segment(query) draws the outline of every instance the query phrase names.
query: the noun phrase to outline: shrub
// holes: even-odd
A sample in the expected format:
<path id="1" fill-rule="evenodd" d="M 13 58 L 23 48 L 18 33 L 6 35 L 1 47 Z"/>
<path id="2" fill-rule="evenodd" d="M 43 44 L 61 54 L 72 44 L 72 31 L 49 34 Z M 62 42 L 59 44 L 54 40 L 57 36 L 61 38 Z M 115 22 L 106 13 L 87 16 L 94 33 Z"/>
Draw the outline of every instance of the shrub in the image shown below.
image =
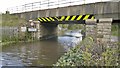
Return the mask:
<path id="1" fill-rule="evenodd" d="M 94 52 L 96 49 L 100 49 L 102 45 L 97 45 L 95 46 L 94 43 L 93 39 L 90 37 L 88 37 L 86 38 L 78 45 L 77 46 L 72 48 L 60 58 L 56 64 L 53 65 L 56 66 L 118 66 L 118 58 L 119 52 L 117 51 L 119 51 L 117 47 L 116 47 L 117 45 L 115 44 L 111 46 L 107 45 L 104 45 L 104 51 L 103 49 L 101 53 L 96 52 L 98 51 Z M 96 46 L 98 47 L 96 48 L 95 48 Z"/>

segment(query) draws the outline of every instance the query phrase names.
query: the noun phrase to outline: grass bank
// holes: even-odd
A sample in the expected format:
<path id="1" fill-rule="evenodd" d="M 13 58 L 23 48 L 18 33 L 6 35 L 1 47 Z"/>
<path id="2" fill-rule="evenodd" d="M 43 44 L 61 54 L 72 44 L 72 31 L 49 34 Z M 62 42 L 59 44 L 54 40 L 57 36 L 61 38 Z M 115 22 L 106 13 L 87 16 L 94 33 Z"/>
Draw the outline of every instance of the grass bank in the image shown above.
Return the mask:
<path id="1" fill-rule="evenodd" d="M 2 23 L 0 23 L 0 26 L 3 27 L 19 27 L 21 25 L 26 23 L 27 21 L 24 19 L 17 17 L 19 16 L 13 15 L 12 15 L 7 12 L 6 14 L 2 14 Z M 9 35 L 5 35 L 2 33 L 1 37 L 2 35 L 1 39 L 2 38 L 0 43 L 2 44 L 0 45 L 6 45 L 14 43 L 17 43 L 19 41 L 19 37 L 17 36 L 13 36 L 13 37 Z"/>
<path id="2" fill-rule="evenodd" d="M 60 58 L 57 63 L 52 66 L 118 66 L 118 61 L 119 61 L 118 57 L 119 53 L 118 47 L 118 43 L 114 43 L 113 45 L 109 46 L 107 44 L 103 46 L 104 45 L 97 45 L 95 46 L 93 42 L 94 42 L 92 38 L 90 37 L 88 37 L 84 39 L 80 44 L 75 47 L 72 48 L 66 53 L 61 57 Z"/>
<path id="3" fill-rule="evenodd" d="M 24 19 L 17 17 L 19 16 L 7 14 L 2 14 L 2 23 L 0 23 L 1 26 L 19 26 L 21 24 L 25 24 L 27 21 Z"/>
<path id="4" fill-rule="evenodd" d="M 118 36 L 119 32 L 118 34 L 119 29 L 118 24 L 113 24 L 112 27 L 111 31 L 112 29 L 112 35 L 114 36 Z"/>

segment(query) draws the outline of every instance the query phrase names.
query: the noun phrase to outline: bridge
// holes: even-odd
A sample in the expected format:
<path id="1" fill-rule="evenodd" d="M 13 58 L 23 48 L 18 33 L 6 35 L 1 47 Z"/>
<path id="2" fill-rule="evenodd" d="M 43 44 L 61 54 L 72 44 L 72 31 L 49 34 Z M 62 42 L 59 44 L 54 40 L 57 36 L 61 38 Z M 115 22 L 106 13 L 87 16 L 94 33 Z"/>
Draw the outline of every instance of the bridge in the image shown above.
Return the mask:
<path id="1" fill-rule="evenodd" d="M 77 24 L 86 24 L 86 36 L 90 36 L 94 38 L 96 41 L 97 42 L 101 41 L 104 42 L 108 42 L 110 41 L 111 33 L 111 26 L 113 22 L 118 22 L 120 18 L 120 1 L 118 2 L 112 2 L 108 1 L 110 2 L 100 2 L 85 4 L 75 5 L 71 5 L 64 7 L 58 7 L 50 9 L 43 9 L 31 11 L 16 13 L 12 13 L 12 15 L 16 15 L 27 20 L 39 20 L 37 21 L 30 21 L 30 23 L 34 23 L 35 25 L 35 26 L 31 28 L 37 28 L 37 32 L 35 32 L 34 37 L 37 37 L 39 39 L 44 38 L 48 38 L 52 36 L 56 36 L 57 34 L 57 25 L 60 24 L 72 24 L 70 23 Z M 32 27 L 27 27 L 30 28 Z M 49 3 L 48 4 L 49 6 Z"/>
<path id="2" fill-rule="evenodd" d="M 15 13 L 11 11 L 11 14 L 13 14 L 17 15 L 22 18 L 27 19 L 25 20 L 35 19 L 39 17 L 49 17 L 62 16 L 75 15 L 79 15 L 92 14 L 94 15 L 96 19 L 103 18 L 107 18 L 120 19 L 120 1 L 118 2 L 112 2 L 108 1 L 110 2 L 102 2 L 90 3 L 86 4 L 70 5 L 63 7 L 57 7 L 53 8 L 43 9 L 42 8 L 47 8 L 42 5 L 40 5 L 41 7 L 41 10 L 39 7 L 36 11 L 35 9 L 28 11 L 27 8 L 29 9 L 31 8 L 26 6 L 31 5 L 35 5 L 36 3 L 29 4 L 23 5 L 27 7 L 23 7 L 26 8 L 26 11 L 22 9 L 23 11 L 24 12 L 19 12 L 19 10 L 17 6 L 16 11 Z M 53 4 L 51 5 L 55 5 L 52 3 L 48 3 L 44 5 L 48 5 L 48 7 L 52 7 L 49 5 Z M 63 3 L 65 4 L 61 4 L 64 5 L 68 3 Z M 34 8 L 34 6 L 31 7 Z M 56 4 L 55 6 L 57 6 Z"/>

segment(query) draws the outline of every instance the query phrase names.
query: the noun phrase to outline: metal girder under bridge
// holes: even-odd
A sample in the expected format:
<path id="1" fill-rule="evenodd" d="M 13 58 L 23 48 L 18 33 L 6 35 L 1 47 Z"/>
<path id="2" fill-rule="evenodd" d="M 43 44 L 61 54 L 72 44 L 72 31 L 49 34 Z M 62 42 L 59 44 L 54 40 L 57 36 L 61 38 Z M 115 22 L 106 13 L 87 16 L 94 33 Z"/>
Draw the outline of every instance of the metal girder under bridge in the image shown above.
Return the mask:
<path id="1" fill-rule="evenodd" d="M 95 18 L 94 15 L 88 15 L 90 14 L 86 15 L 79 15 L 65 16 L 51 17 L 39 17 L 38 20 L 42 23 L 49 23 L 62 24 L 68 24 L 72 23 L 77 24 L 85 24 L 85 20 L 90 19 L 94 19 Z"/>

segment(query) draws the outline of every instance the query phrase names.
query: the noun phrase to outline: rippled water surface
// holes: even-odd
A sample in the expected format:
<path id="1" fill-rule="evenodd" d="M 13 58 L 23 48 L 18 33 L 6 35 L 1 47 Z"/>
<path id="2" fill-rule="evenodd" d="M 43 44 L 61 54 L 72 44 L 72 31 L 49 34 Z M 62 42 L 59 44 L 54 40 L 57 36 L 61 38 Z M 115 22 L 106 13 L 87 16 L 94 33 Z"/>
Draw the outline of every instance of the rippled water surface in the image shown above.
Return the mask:
<path id="1" fill-rule="evenodd" d="M 13 44 L 5 46 L 2 48 L 2 52 L 0 52 L 0 56 L 2 56 L 2 59 L 0 61 L 2 61 L 2 66 L 45 66 L 43 65 L 47 66 L 51 65 L 57 62 L 57 61 L 60 57 L 61 56 L 67 51 L 69 47 L 73 47 L 74 46 L 80 41 L 81 41 L 81 36 L 80 38 L 65 36 L 60 36 L 52 39 L 41 41 L 26 43 Z"/>

